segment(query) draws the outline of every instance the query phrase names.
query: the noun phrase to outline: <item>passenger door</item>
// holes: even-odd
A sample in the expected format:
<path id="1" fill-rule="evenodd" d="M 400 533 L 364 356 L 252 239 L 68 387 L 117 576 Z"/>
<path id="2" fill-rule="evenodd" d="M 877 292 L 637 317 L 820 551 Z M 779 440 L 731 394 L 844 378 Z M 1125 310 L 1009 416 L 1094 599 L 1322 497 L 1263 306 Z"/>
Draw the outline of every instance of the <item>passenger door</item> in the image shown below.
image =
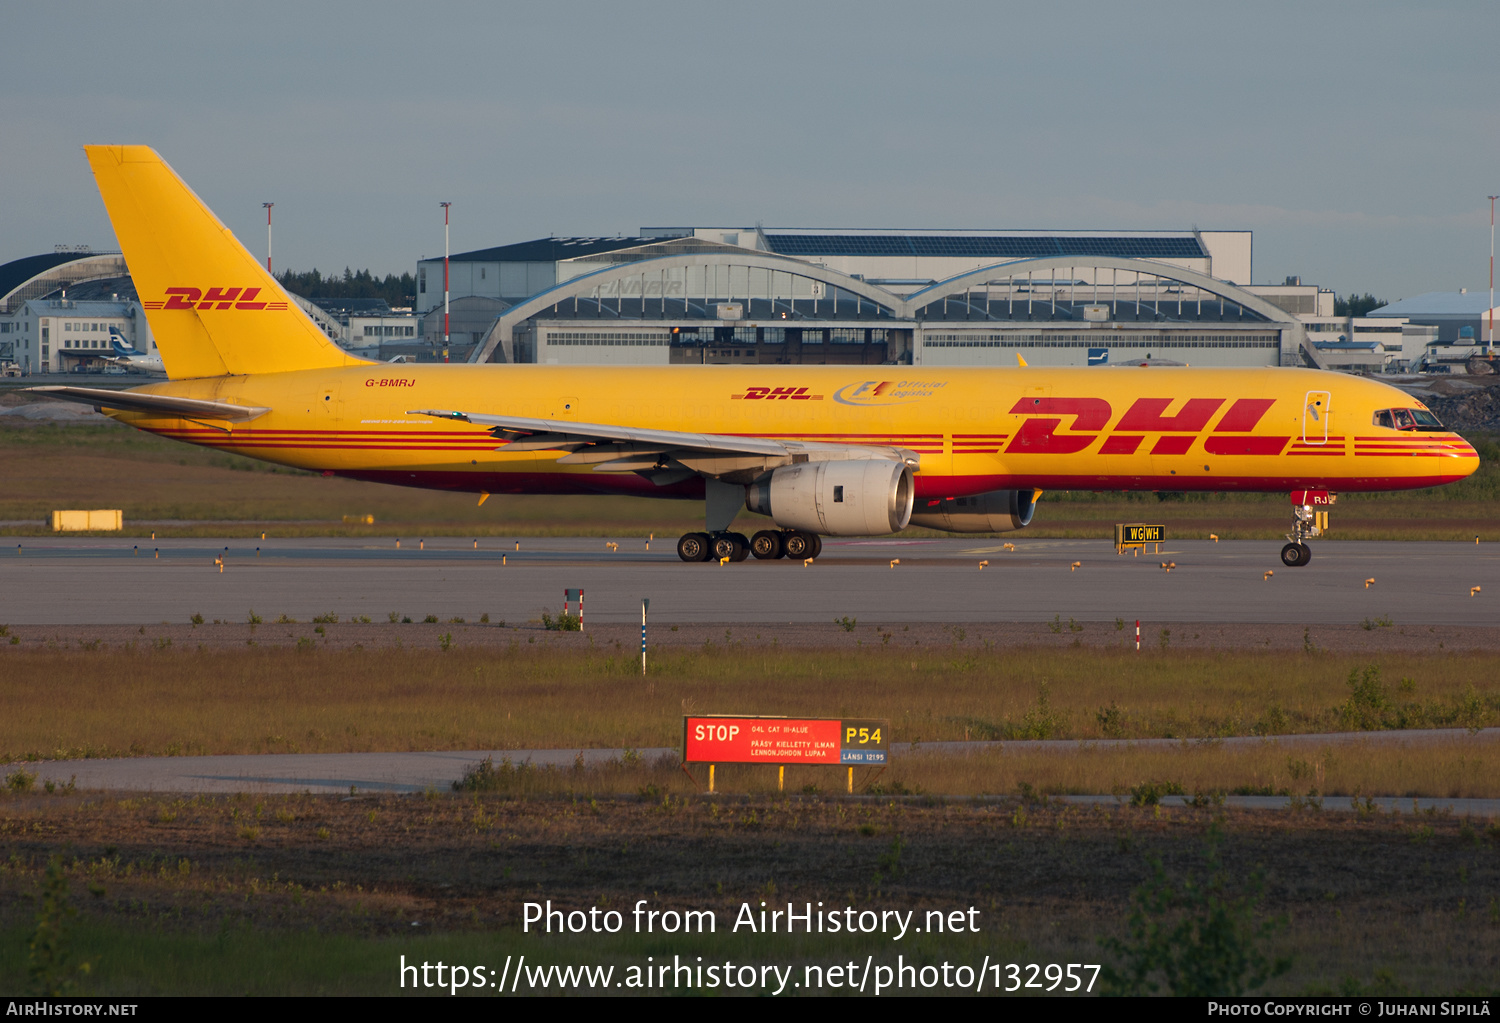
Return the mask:
<path id="1" fill-rule="evenodd" d="M 1329 422 L 1331 411 L 1331 393 L 1327 391 L 1309 391 L 1306 395 L 1302 419 L 1302 439 L 1304 443 L 1316 445 L 1327 444 L 1329 436 Z"/>

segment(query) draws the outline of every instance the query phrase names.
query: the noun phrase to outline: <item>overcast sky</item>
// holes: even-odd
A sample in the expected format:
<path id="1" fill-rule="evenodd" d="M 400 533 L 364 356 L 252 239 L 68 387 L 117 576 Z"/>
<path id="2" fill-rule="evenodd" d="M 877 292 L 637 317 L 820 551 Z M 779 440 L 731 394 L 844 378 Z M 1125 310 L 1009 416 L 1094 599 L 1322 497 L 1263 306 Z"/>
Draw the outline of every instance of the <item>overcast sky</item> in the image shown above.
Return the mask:
<path id="1" fill-rule="evenodd" d="M 1299 273 L 1305 282 L 1388 298 L 1487 285 L 1488 194 L 1500 191 L 1499 3 L 1070 3 L 564 2 L 541 3 L 4 4 L 0 21 L 0 262 L 63 244 L 115 245 L 80 147 L 87 142 L 153 145 L 257 255 L 265 255 L 263 200 L 276 202 L 276 268 L 400 272 L 443 249 L 440 199 L 453 201 L 453 251 L 556 235 L 634 234 L 643 225 L 1095 229 L 1253 229 L 1256 284 Z"/>

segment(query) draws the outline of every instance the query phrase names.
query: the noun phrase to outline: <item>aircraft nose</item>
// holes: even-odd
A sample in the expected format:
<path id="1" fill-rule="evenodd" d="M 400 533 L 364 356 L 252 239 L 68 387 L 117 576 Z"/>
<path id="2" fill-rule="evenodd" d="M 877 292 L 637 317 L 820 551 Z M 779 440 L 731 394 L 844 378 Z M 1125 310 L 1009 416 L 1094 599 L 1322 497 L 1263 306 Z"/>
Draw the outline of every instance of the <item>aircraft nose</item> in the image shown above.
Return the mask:
<path id="1" fill-rule="evenodd" d="M 1467 470 L 1465 475 L 1471 475 L 1479 468 L 1480 458 L 1477 451 L 1467 440 L 1456 434 L 1452 434 L 1447 445 L 1449 457 L 1464 460 Z"/>

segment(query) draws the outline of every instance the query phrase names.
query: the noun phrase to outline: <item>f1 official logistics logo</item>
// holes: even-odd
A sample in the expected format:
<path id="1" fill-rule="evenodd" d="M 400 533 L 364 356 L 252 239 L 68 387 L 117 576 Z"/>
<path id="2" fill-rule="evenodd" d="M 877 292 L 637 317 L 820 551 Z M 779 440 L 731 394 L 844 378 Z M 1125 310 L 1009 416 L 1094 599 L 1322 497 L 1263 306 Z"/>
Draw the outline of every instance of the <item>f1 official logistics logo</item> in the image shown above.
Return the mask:
<path id="1" fill-rule="evenodd" d="M 1105 399 L 1037 397 L 1018 400 L 1009 412 L 1028 417 L 1005 449 L 1007 454 L 1071 454 L 1083 452 L 1103 435 L 1099 455 L 1135 455 L 1148 434 L 1160 434 L 1149 452 L 1153 455 L 1184 455 L 1227 401 L 1220 398 L 1188 398 L 1174 415 L 1165 414 L 1175 398 L 1144 398 L 1136 400 L 1106 436 L 1105 432 L 1114 412 Z M 1279 455 L 1292 437 L 1250 435 L 1274 404 L 1276 399 L 1243 398 L 1232 402 L 1204 441 L 1204 452 L 1215 455 Z M 1065 419 L 1071 419 L 1068 430 L 1060 431 Z"/>
<path id="2" fill-rule="evenodd" d="M 880 406 L 901 404 L 930 397 L 946 385 L 946 381 L 886 380 L 882 381 L 864 381 L 847 385 L 839 389 L 833 397 L 836 402 L 847 405 L 864 406 Z"/>
<path id="3" fill-rule="evenodd" d="M 142 306 L 148 310 L 224 310 L 231 309 L 253 311 L 286 311 L 287 302 L 255 301 L 262 289 L 258 287 L 209 287 L 206 293 L 201 289 L 190 287 L 171 287 L 163 290 L 167 298 L 163 301 L 143 301 Z"/>

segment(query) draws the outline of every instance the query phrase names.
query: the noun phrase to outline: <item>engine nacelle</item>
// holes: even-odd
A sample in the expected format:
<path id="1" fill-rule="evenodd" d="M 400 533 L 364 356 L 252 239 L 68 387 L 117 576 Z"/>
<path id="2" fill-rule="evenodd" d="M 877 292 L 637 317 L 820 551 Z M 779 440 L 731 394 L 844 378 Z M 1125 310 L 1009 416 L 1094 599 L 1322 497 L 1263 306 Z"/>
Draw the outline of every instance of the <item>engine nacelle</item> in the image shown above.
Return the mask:
<path id="1" fill-rule="evenodd" d="M 911 524 L 957 533 L 1001 533 L 1021 529 L 1030 524 L 1040 491 L 1027 489 L 994 491 L 971 497 L 945 499 L 934 505 L 923 507 L 911 515 Z"/>
<path id="2" fill-rule="evenodd" d="M 823 535 L 880 535 L 904 529 L 911 517 L 915 493 L 911 468 L 902 462 L 879 459 L 811 462 L 780 467 L 747 487 L 746 507 L 772 518 L 779 526 Z"/>

